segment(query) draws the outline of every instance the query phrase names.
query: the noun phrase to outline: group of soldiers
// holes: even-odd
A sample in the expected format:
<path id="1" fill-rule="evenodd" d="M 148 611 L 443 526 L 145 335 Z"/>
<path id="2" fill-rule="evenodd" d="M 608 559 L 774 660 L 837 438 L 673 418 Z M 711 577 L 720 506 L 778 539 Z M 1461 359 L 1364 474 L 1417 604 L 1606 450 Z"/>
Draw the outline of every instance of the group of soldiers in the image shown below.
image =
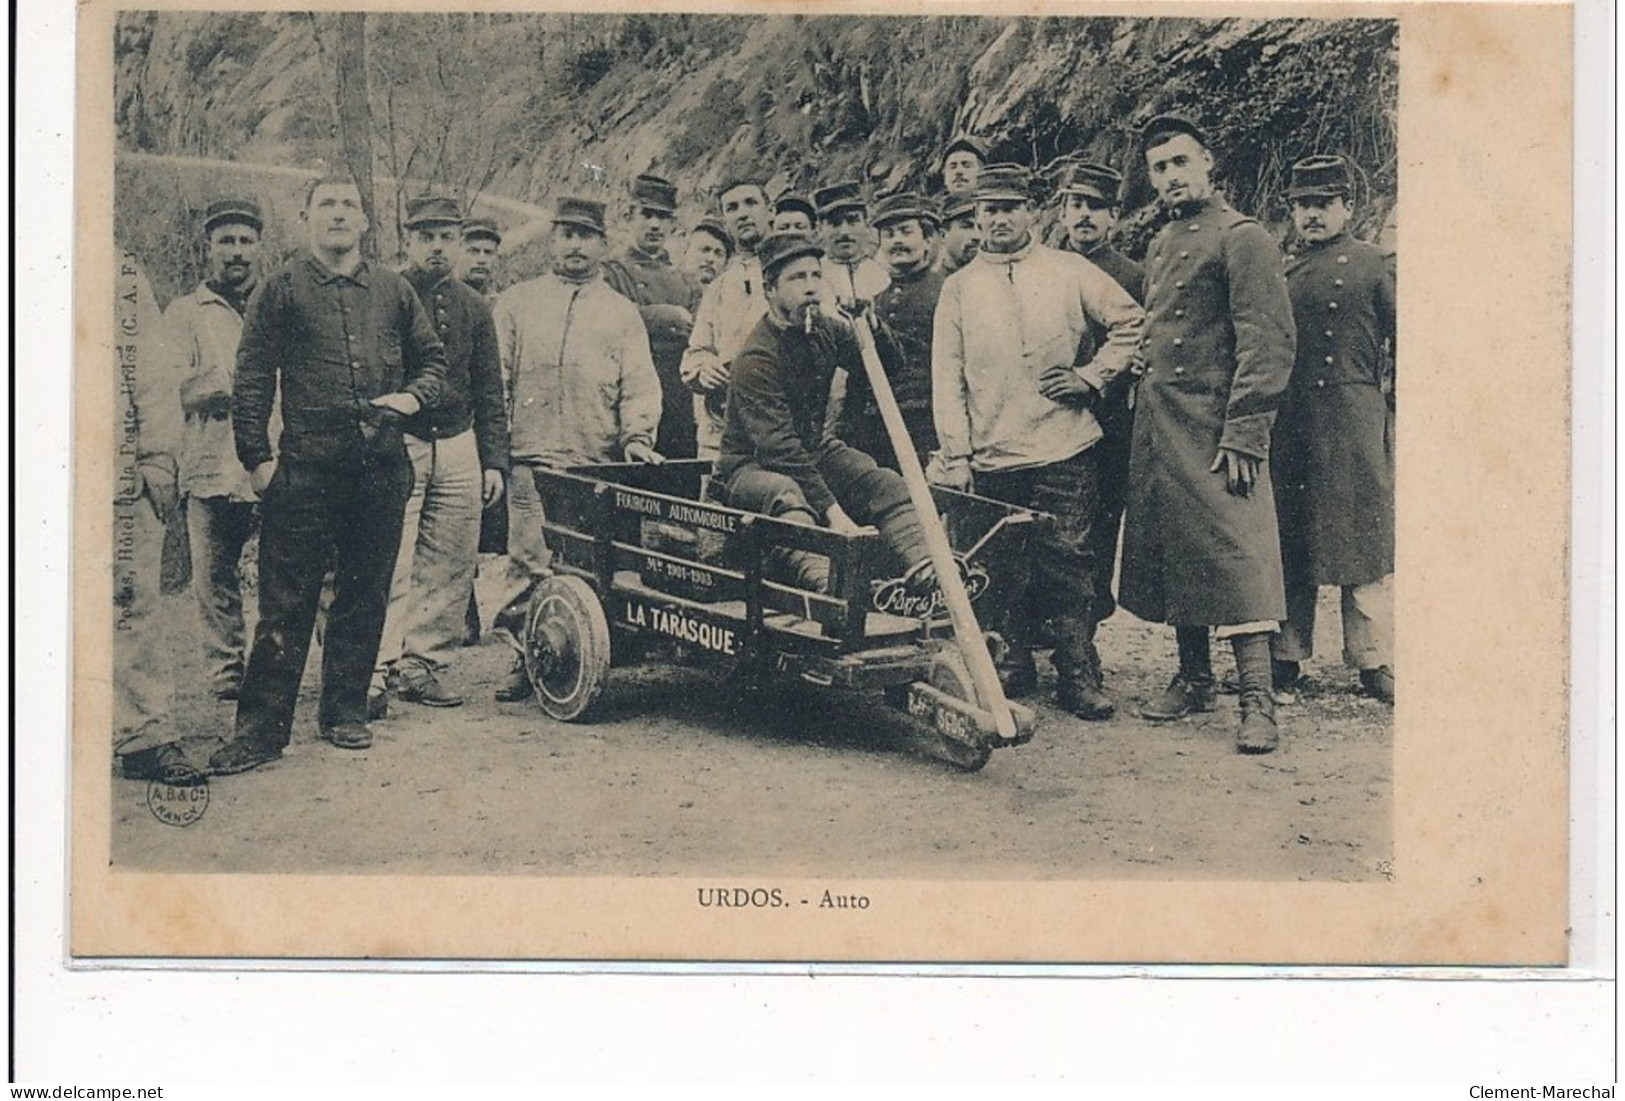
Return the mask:
<path id="1" fill-rule="evenodd" d="M 611 257 L 604 202 L 561 197 L 552 218 L 548 273 L 495 292 L 501 228 L 434 194 L 408 202 L 400 273 L 363 256 L 368 218 L 353 180 L 314 180 L 301 215 L 309 244 L 271 274 L 258 272 L 262 211 L 247 199 L 216 201 L 203 219 L 208 274 L 196 291 L 169 305 L 155 356 L 174 393 L 173 410 L 141 410 L 143 479 L 159 519 L 183 497 L 215 695 L 236 702 L 235 734 L 207 762 L 212 774 L 239 773 L 278 758 L 290 740 L 295 701 L 317 616 L 326 607 L 318 727 L 336 747 L 364 749 L 393 699 L 442 708 L 464 703 L 445 678 L 468 631 L 483 511 L 506 502 L 508 556 L 493 630 L 516 650 L 497 701 L 522 701 L 533 692 L 520 651 L 528 595 L 550 568 L 534 471 L 563 464 L 712 459 L 711 494 L 730 506 L 849 532 L 873 526 L 903 569 L 927 570 L 924 535 L 898 471 L 919 462 L 930 481 L 1054 516 L 1035 546 L 998 669 L 1010 696 L 1038 691 L 1036 649 L 1051 648 L 1057 706 L 1088 721 L 1113 715 L 1094 635 L 1116 606 L 1175 628 L 1178 672 L 1140 715 L 1162 722 L 1215 706 L 1211 639 L 1231 642 L 1240 702 L 1236 749 L 1259 754 L 1278 747 L 1277 703 L 1291 697 L 1311 648 L 1318 586 L 1341 586 L 1345 655 L 1367 692 L 1392 704 L 1394 278 L 1390 257 L 1351 235 L 1351 169 L 1340 156 L 1315 156 L 1294 165 L 1288 192 L 1296 234 L 1291 254 L 1215 191 L 1210 140 L 1188 117 L 1162 114 L 1141 129 L 1140 148 L 1162 219 L 1141 266 L 1112 247 L 1124 178 L 1113 166 L 1068 161 L 1054 189 L 1063 247 L 1039 241 L 1033 175 L 962 136 L 944 150 L 940 195 L 899 192 L 871 200 L 856 181 L 770 197 L 761 179 L 734 177 L 716 189 L 716 211 L 690 225 L 678 260 L 679 190 L 655 174 L 635 178 L 625 210 L 631 245 Z M 157 776 L 185 764 L 180 748 L 138 707 L 115 741 L 126 776 Z M 859 320 L 872 331 L 910 446 L 893 447 L 859 354 Z M 245 648 L 239 559 L 258 527 L 258 628 Z M 788 564 L 800 586 L 826 586 L 828 565 L 806 555 Z"/>

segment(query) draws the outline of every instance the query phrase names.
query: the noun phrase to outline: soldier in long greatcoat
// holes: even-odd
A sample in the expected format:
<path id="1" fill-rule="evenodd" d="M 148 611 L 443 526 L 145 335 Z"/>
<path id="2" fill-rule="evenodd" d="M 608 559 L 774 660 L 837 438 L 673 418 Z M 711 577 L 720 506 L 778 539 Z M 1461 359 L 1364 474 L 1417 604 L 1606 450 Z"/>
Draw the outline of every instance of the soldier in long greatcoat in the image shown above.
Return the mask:
<path id="1" fill-rule="evenodd" d="M 1189 119 L 1162 115 L 1148 123 L 1141 138 L 1150 176 L 1169 217 L 1147 253 L 1147 324 L 1143 346 L 1145 370 L 1137 391 L 1119 602 L 1140 618 L 1176 626 L 1180 668 L 1162 697 L 1141 710 L 1147 719 L 1164 720 L 1213 707 L 1214 682 L 1209 656 L 1209 630 L 1232 641 L 1241 688 L 1242 720 L 1236 743 L 1241 752 L 1270 752 L 1277 743 L 1268 641 L 1286 610 L 1269 459 L 1271 427 L 1292 368 L 1296 335 L 1279 252 L 1268 232 L 1213 193 L 1212 159 L 1201 131 Z"/>
<path id="2" fill-rule="evenodd" d="M 1388 260 L 1377 247 L 1349 236 L 1349 172 L 1342 157 L 1313 157 L 1294 165 L 1288 195 L 1299 242 L 1285 263 L 1298 334 L 1296 363 L 1285 403 L 1277 420 L 1271 464 L 1276 488 L 1286 586 L 1287 616 L 1272 646 L 1277 687 L 1290 687 L 1312 650 L 1318 585 L 1340 586 L 1345 660 L 1359 671 L 1366 692 L 1392 703 L 1392 577 L 1394 558 L 1393 415 L 1385 393 L 1385 350 L 1392 350 L 1395 334 L 1395 281 Z"/>

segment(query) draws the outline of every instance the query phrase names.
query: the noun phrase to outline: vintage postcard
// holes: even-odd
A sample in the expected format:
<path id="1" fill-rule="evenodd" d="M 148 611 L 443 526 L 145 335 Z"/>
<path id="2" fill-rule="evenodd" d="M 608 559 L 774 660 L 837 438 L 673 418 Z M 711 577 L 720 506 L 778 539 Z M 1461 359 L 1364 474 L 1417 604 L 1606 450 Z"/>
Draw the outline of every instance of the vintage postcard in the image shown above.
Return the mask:
<path id="1" fill-rule="evenodd" d="M 70 942 L 74 957 L 1559 965 L 1566 960 L 1572 19 L 1564 4 L 1024 4 L 362 5 L 321 11 L 94 2 L 80 7 L 75 320 L 74 610 Z"/>

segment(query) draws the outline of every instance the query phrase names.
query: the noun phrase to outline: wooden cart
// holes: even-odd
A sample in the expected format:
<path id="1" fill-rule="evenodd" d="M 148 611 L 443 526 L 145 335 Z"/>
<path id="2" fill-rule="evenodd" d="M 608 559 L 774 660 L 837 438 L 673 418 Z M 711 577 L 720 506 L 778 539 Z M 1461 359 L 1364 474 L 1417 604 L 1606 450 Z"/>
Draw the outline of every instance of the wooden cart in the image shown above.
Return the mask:
<path id="1" fill-rule="evenodd" d="M 955 646 L 938 589 L 895 575 L 887 550 L 875 532 L 847 535 L 728 508 L 705 498 L 707 462 L 675 461 L 659 465 L 607 464 L 536 471 L 554 574 L 539 585 L 530 605 L 525 642 L 525 661 L 542 709 L 557 720 L 587 720 L 612 668 L 678 647 L 750 678 L 789 678 L 824 686 L 877 691 L 887 703 L 908 713 L 921 733 L 948 761 L 969 772 L 983 767 L 994 747 L 1030 741 L 1035 721 L 1031 711 L 1016 705 L 1017 737 L 1001 739 Z M 967 588 L 995 649 L 1011 603 L 1025 591 L 1026 544 L 1050 518 L 973 495 L 938 488 L 933 493 Z M 829 592 L 799 588 L 782 564 L 786 550 L 821 556 L 829 562 Z"/>

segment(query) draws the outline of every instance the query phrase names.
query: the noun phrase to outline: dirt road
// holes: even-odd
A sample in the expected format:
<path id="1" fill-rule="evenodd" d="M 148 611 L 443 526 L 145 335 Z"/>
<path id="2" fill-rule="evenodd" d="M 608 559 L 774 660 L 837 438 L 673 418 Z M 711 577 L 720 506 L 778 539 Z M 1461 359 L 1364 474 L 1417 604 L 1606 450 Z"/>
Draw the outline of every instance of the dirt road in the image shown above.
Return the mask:
<path id="1" fill-rule="evenodd" d="M 1391 710 L 1354 693 L 1353 674 L 1332 663 L 1310 666 L 1322 688 L 1284 710 L 1284 749 L 1267 757 L 1239 757 L 1231 747 L 1236 698 L 1222 695 L 1218 711 L 1164 726 L 1147 725 L 1132 714 L 1172 673 L 1171 633 L 1120 614 L 1102 628 L 1101 648 L 1120 717 L 1105 723 L 1082 723 L 1040 702 L 1042 725 L 1031 745 L 996 751 L 983 772 L 966 775 L 908 748 L 905 721 L 872 697 L 841 696 L 811 687 L 775 692 L 747 707 L 718 688 L 714 671 L 670 665 L 613 671 L 599 722 L 570 726 L 551 722 L 532 704 L 495 704 L 490 692 L 507 667 L 507 651 L 492 639 L 470 650 L 448 680 L 469 697 L 460 710 L 433 710 L 396 702 L 365 753 L 341 751 L 316 738 L 309 673 L 291 748 L 283 760 L 247 774 L 214 779 L 206 816 L 184 829 L 162 823 L 148 810 L 145 784 L 114 780 L 113 851 L 115 865 L 163 870 L 595 875 L 791 872 L 953 877 L 1369 880 L 1385 875 L 1391 855 L 1392 769 Z M 194 612 L 188 597 L 173 597 L 166 608 L 180 666 L 178 713 L 189 756 L 200 766 L 230 726 L 232 710 L 203 691 Z M 1337 616 L 1328 607 L 1318 650 L 1335 658 Z"/>

